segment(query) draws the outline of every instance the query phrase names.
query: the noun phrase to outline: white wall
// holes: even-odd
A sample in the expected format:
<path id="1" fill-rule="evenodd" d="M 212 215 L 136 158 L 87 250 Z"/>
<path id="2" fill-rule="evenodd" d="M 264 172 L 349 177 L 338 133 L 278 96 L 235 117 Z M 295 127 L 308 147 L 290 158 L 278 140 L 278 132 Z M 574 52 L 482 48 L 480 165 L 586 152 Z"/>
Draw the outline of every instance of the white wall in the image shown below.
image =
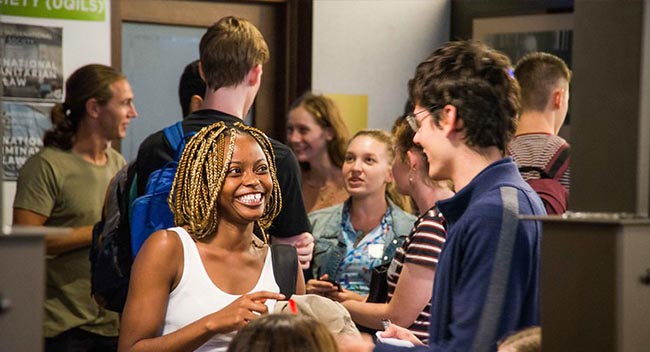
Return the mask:
<path id="1" fill-rule="evenodd" d="M 314 0 L 312 89 L 324 93 L 352 94 L 368 95 L 368 128 L 390 129 L 395 118 L 402 113 L 407 97 L 407 82 L 413 76 L 416 65 L 428 56 L 435 49 L 449 40 L 450 26 L 450 0 Z"/>
<path id="2" fill-rule="evenodd" d="M 0 15 L 0 21 L 4 23 L 14 23 L 58 27 L 63 28 L 63 74 L 64 80 L 79 67 L 90 63 L 111 64 L 111 37 L 110 16 L 111 0 L 105 0 L 107 9 L 104 21 L 93 21 L 67 20 Z M 2 197 L 2 225 L 10 225 L 12 217 L 12 207 L 16 189 L 16 182 L 3 182 Z"/>
<path id="3" fill-rule="evenodd" d="M 356 94 L 368 95 L 369 107 L 368 127 L 389 129 L 395 117 L 401 113 L 407 96 L 406 81 L 413 76 L 416 65 L 436 48 L 448 40 L 450 24 L 450 0 L 314 0 L 313 57 L 312 85 L 314 90 L 327 93 Z M 68 77 L 75 69 L 88 63 L 111 64 L 110 11 L 106 11 L 106 21 L 100 22 L 5 16 L 0 16 L 2 22 L 63 27 L 63 60 L 64 78 Z M 15 194 L 15 182 L 4 182 L 2 197 L 3 224 L 10 223 L 13 199 Z M 110 9 L 111 0 L 106 0 L 106 8 Z"/>

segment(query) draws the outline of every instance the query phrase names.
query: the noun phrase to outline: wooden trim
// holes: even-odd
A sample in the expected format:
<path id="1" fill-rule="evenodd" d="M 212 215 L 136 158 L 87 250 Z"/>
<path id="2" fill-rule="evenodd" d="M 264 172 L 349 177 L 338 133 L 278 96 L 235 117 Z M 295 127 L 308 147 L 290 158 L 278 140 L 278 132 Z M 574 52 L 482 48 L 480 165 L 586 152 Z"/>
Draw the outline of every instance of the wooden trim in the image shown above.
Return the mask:
<path id="1" fill-rule="evenodd" d="M 112 0 L 110 9 L 111 13 L 111 54 L 111 65 L 116 68 L 121 69 L 121 39 L 122 35 L 121 30 L 121 22 L 122 24 L 120 0 Z"/>
<path id="2" fill-rule="evenodd" d="M 312 45 L 312 18 L 313 0 L 290 0 L 288 3 L 282 16 L 285 23 L 284 28 L 278 28 L 278 33 L 284 32 L 284 43 L 280 45 L 286 49 L 282 52 L 285 56 L 283 60 L 278 62 L 284 62 L 283 69 L 285 73 L 286 80 L 286 84 L 283 95 L 284 103 L 276 109 L 276 117 L 273 132 L 277 139 L 285 141 L 286 117 L 289 105 L 302 94 L 306 91 L 311 89 Z"/>
<path id="3" fill-rule="evenodd" d="M 277 3 L 275 4 L 281 3 L 285 3 L 291 0 L 239 0 L 239 2 L 244 3 Z"/>
<path id="4" fill-rule="evenodd" d="M 179 0 L 140 0 L 136 1 L 128 0 L 116 0 L 121 2 L 122 8 L 121 13 L 123 22 L 134 22 L 189 26 L 200 27 L 208 27 L 221 17 L 232 15 L 246 18 L 254 23 L 259 21 L 261 16 L 258 6 L 266 6 L 273 7 L 285 2 L 273 1 L 220 2 L 187 1 Z"/>
<path id="5" fill-rule="evenodd" d="M 292 100 L 294 100 L 300 95 L 306 91 L 311 90 L 312 82 L 312 62 L 313 30 L 313 0 L 305 1 L 295 0 L 299 8 L 295 11 L 297 36 L 292 42 L 295 49 L 294 57 L 296 70 L 292 72 L 296 75 L 295 79 L 295 89 L 293 93 Z"/>
<path id="6" fill-rule="evenodd" d="M 111 66 L 121 71 L 122 62 L 121 57 L 122 22 L 120 0 L 111 0 L 110 4 L 111 28 Z M 121 153 L 121 140 L 116 140 L 112 142 L 112 147 Z"/>

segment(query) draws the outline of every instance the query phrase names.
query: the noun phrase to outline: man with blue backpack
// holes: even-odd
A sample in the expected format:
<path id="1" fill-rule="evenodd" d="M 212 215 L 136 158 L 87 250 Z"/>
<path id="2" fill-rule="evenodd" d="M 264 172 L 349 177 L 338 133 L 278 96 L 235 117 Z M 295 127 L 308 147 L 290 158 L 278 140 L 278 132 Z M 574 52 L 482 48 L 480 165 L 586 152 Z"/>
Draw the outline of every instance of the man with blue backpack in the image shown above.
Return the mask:
<path id="1" fill-rule="evenodd" d="M 236 31 L 221 34 L 209 31 L 201 39 L 199 48 L 200 58 L 199 69 L 207 87 L 201 109 L 192 113 L 172 128 L 157 132 L 147 137 L 140 147 L 135 165 L 138 198 L 147 192 L 147 182 L 151 182 L 151 175 L 169 163 L 178 160 L 185 140 L 202 128 L 213 123 L 221 121 L 228 123 L 241 122 L 248 112 L 259 89 L 263 72 L 262 65 L 269 59 L 269 50 L 260 32 L 256 31 Z M 271 140 L 276 158 L 278 177 L 283 199 L 282 211 L 274 221 L 269 231 L 274 242 L 290 243 L 297 247 L 300 262 L 304 266 L 310 263 L 313 246 L 313 239 L 301 195 L 299 166 L 295 157 L 287 146 L 275 140 Z M 237 27 L 239 19 L 227 16 L 219 21 L 230 21 L 233 26 Z M 180 144 L 170 143 L 169 137 L 175 135 L 182 136 Z M 136 219 L 136 214 L 132 213 L 129 218 Z"/>
<path id="2" fill-rule="evenodd" d="M 185 117 L 181 121 L 147 137 L 141 145 L 135 162 L 119 172 L 110 185 L 107 194 L 103 219 L 95 225 L 90 260 L 92 264 L 92 295 L 99 304 L 109 310 L 121 312 L 124 306 L 128 289 L 131 266 L 139 249 L 150 234 L 157 230 L 175 226 L 167 201 L 177 164 L 186 141 L 202 128 L 220 121 L 228 123 L 241 122 L 251 106 L 259 87 L 262 73 L 262 64 L 268 60 L 269 51 L 260 32 L 254 31 L 241 30 L 233 33 L 223 33 L 212 30 L 205 34 L 200 43 L 200 63 L 190 63 L 183 72 L 179 86 L 179 96 Z M 295 157 L 288 147 L 281 143 L 270 139 L 274 150 L 283 202 L 282 210 L 267 231 L 274 243 L 292 244 L 296 247 L 301 266 L 308 267 L 313 251 L 313 238 L 301 195 L 299 166 Z M 227 17 L 217 22 L 230 21 L 226 28 L 255 28 L 249 23 L 243 26 L 237 18 Z M 207 82 L 206 86 L 197 73 Z"/>

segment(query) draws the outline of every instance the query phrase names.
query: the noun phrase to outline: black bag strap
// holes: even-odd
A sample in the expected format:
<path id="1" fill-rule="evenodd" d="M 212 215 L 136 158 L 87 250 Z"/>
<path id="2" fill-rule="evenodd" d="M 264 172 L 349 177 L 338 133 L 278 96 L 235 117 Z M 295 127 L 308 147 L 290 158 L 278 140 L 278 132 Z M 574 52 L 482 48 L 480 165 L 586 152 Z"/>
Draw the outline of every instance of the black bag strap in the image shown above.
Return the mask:
<path id="1" fill-rule="evenodd" d="M 503 207 L 503 214 L 501 228 L 487 294 L 473 346 L 472 351 L 490 351 L 494 350 L 494 344 L 498 337 L 497 334 L 503 311 L 503 306 L 506 294 L 510 273 L 511 263 L 519 220 L 518 217 L 519 209 L 517 189 L 511 187 L 501 187 L 501 195 Z"/>
<path id="2" fill-rule="evenodd" d="M 290 245 L 282 244 L 271 245 L 271 250 L 274 276 L 282 294 L 288 299 L 296 292 L 296 286 L 298 266 L 298 261 L 296 248 Z"/>
<path id="3" fill-rule="evenodd" d="M 551 161 L 548 165 L 545 171 L 547 175 L 551 178 L 555 178 L 557 174 L 563 173 L 569 166 L 564 164 L 567 162 L 569 157 L 570 151 L 568 144 L 564 144 L 557 150 Z"/>
<path id="4" fill-rule="evenodd" d="M 552 178 L 547 174 L 545 170 L 538 167 L 528 166 L 523 166 L 518 168 L 519 172 L 522 173 L 533 172 L 533 171 L 538 173 L 540 178 L 543 179 L 548 179 Z"/>
<path id="5" fill-rule="evenodd" d="M 545 169 L 537 167 L 531 166 L 522 166 L 518 168 L 520 173 L 533 172 L 533 171 L 538 173 L 542 179 L 555 179 L 557 175 L 561 175 L 569 167 L 567 162 L 569 157 L 570 151 L 568 144 L 564 144 L 559 148 L 550 160 Z"/>

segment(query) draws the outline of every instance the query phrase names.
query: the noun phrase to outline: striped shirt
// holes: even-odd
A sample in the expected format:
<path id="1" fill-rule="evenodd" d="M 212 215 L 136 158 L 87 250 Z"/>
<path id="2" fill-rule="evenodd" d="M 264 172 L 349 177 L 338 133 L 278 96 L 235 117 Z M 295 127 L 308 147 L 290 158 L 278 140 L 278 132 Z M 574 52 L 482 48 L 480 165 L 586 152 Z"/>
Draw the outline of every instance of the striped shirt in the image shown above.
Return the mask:
<path id="1" fill-rule="evenodd" d="M 417 219 L 413 228 L 403 244 L 402 247 L 398 248 L 387 272 L 388 292 L 388 303 L 391 300 L 398 282 L 404 263 L 411 263 L 435 269 L 437 265 L 439 256 L 446 237 L 445 219 L 435 206 Z M 424 307 L 414 322 L 408 329 L 416 336 L 425 343 L 427 343 L 428 337 L 430 301 Z M 413 288 L 411 289 L 425 289 L 430 290 L 433 286 L 433 278 L 431 278 L 431 287 Z"/>
<path id="2" fill-rule="evenodd" d="M 510 143 L 507 149 L 507 153 L 513 158 L 518 167 L 529 166 L 544 169 L 562 145 L 567 144 L 566 140 L 558 136 L 540 133 L 532 133 L 530 134 L 523 134 L 515 137 Z M 559 178 L 559 182 L 570 192 L 570 166 L 563 175 Z M 523 180 L 535 179 L 539 178 L 538 172 L 533 171 L 522 173 Z"/>

